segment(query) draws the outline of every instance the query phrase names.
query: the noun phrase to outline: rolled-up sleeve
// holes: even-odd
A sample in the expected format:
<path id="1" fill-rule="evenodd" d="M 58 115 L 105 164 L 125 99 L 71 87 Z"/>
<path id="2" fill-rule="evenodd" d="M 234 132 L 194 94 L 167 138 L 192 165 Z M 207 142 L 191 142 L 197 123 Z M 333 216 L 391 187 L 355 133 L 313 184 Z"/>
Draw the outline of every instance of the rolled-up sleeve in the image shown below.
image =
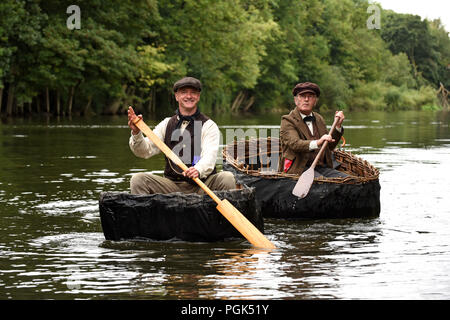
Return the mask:
<path id="1" fill-rule="evenodd" d="M 142 158 L 147 159 L 161 152 L 158 147 L 151 141 L 140 132 L 136 135 L 131 134 L 129 141 L 129 145 L 132 152 L 138 157 Z M 156 126 L 152 131 L 164 142 L 165 133 L 168 122 L 170 118 L 166 118 Z"/>
<path id="2" fill-rule="evenodd" d="M 201 136 L 201 150 L 200 159 L 194 166 L 199 173 L 200 178 L 204 178 L 208 176 L 214 169 L 216 164 L 217 155 L 219 150 L 220 136 L 220 131 L 216 123 L 215 124 L 212 120 L 208 120 L 203 124 Z"/>

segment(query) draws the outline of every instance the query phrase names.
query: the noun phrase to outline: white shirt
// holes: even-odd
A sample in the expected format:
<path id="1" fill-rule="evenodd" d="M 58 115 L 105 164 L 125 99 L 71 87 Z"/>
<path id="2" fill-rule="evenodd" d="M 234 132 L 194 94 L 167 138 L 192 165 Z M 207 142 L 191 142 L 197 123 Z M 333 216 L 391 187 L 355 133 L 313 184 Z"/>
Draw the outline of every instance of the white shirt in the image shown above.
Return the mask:
<path id="1" fill-rule="evenodd" d="M 210 119 L 203 124 L 201 134 L 201 150 L 200 159 L 194 166 L 199 173 L 199 177 L 202 179 L 208 176 L 213 170 L 215 166 L 218 152 L 219 151 L 220 133 L 219 129 L 215 122 Z M 159 148 L 150 140 L 141 133 L 143 132 L 140 132 L 135 135 L 131 134 L 129 141 L 130 150 L 138 157 L 146 159 L 160 153 Z M 153 130 L 154 133 L 163 141 L 164 141 L 167 125 L 170 119 L 170 116 L 159 123 Z M 180 128 L 183 131 L 187 126 L 189 122 L 184 121 Z"/>
<path id="2" fill-rule="evenodd" d="M 318 149 L 319 147 L 317 144 L 317 140 L 312 140 L 309 145 L 309 150 L 312 151 Z M 311 135 L 314 135 L 314 129 L 312 121 L 306 121 L 305 123 L 309 129 L 311 133 Z M 300 114 L 303 120 L 306 116 L 312 116 L 312 112 L 308 115 L 304 115 L 304 114 L 300 112 Z M 341 132 L 341 128 L 336 128 L 338 127 L 334 128 L 339 132 Z"/>

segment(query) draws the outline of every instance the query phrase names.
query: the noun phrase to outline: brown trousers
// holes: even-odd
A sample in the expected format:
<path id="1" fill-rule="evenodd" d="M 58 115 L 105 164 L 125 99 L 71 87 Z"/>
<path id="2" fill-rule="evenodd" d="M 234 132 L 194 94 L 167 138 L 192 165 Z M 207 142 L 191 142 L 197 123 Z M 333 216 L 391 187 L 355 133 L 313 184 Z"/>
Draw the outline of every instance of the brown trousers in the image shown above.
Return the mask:
<path id="1" fill-rule="evenodd" d="M 195 185 L 185 181 L 174 181 L 167 178 L 149 173 L 142 172 L 133 175 L 130 181 L 131 194 L 154 194 L 158 193 L 163 194 L 177 192 L 182 192 L 186 194 L 192 193 L 203 194 L 205 193 L 196 183 Z M 223 171 L 209 176 L 204 183 L 212 190 L 227 190 L 236 189 L 236 184 L 234 176 L 231 172 Z"/>

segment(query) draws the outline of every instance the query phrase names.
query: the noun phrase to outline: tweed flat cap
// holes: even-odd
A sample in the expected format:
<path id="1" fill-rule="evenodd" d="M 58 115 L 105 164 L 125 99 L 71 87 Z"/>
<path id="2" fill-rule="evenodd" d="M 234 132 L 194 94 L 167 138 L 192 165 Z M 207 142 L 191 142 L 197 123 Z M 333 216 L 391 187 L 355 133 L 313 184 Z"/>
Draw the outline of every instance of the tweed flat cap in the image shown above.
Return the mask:
<path id="1" fill-rule="evenodd" d="M 202 87 L 201 83 L 198 79 L 191 77 L 185 77 L 175 82 L 175 83 L 173 87 L 174 92 L 177 92 L 178 89 L 185 87 L 191 87 L 196 89 L 199 91 L 201 91 Z"/>
<path id="2" fill-rule="evenodd" d="M 321 96 L 320 95 L 320 89 L 318 85 L 314 83 L 310 82 L 306 82 L 302 83 L 299 83 L 294 87 L 292 92 L 294 96 L 295 96 L 300 93 L 310 92 L 316 94 L 317 97 Z"/>

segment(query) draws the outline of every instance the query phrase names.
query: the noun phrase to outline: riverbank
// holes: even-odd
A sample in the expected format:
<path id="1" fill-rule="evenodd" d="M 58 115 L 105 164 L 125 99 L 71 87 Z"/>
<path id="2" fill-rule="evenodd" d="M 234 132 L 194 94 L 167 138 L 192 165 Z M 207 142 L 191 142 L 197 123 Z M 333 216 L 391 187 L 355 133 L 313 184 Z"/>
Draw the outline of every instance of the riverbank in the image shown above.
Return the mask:
<path id="1" fill-rule="evenodd" d="M 90 3 L 69 6 L 62 3 L 5 0 L 0 3 L 0 113 L 7 117 L 32 113 L 49 113 L 58 115 L 122 114 L 129 104 L 148 116 L 162 111 L 170 111 L 174 109 L 173 83 L 186 75 L 200 79 L 203 85 L 200 108 L 205 112 L 261 112 L 289 105 L 292 100 L 291 92 L 296 83 L 308 81 L 318 83 L 322 90 L 320 101 L 325 108 L 347 110 L 402 110 L 406 107 L 434 109 L 437 104 L 435 96 L 440 84 L 450 88 L 450 39 L 440 20 L 429 21 L 413 15 L 396 13 L 367 1 L 317 0 L 295 0 L 288 4 L 280 0 L 262 0 L 257 2 L 241 0 L 176 1 L 172 2 L 139 0 L 102 6 Z"/>
<path id="2" fill-rule="evenodd" d="M 401 89 L 395 87 L 389 88 L 384 87 L 378 84 L 373 84 L 364 89 L 361 89 L 354 98 L 353 103 L 349 105 L 343 104 L 337 106 L 319 102 L 316 108 L 316 112 L 327 112 L 337 110 L 342 110 L 350 112 L 385 111 L 383 112 L 425 110 L 431 111 L 446 110 L 439 101 L 439 97 L 435 95 L 435 90 L 430 87 L 424 87 L 419 90 Z M 58 113 L 53 106 L 49 107 L 49 112 L 36 109 L 35 106 L 30 104 L 25 108 L 16 109 L 11 115 L 0 113 L 0 120 L 7 121 L 6 119 L 21 118 L 65 118 L 69 119 L 81 117 L 87 119 L 99 116 L 119 116 L 126 115 L 126 109 L 124 105 L 117 109 L 114 114 L 105 114 L 101 112 L 97 113 L 91 110 L 82 112 L 76 111 L 70 113 L 65 109 L 61 109 Z M 211 110 L 208 108 L 204 108 L 204 104 L 199 103 L 199 108 L 212 116 L 227 114 L 231 117 L 238 115 L 245 116 L 257 116 L 260 114 L 277 114 L 286 113 L 294 108 L 293 100 L 284 105 L 267 109 L 249 111 L 225 112 L 221 109 L 217 110 Z M 155 119 L 169 114 L 178 107 L 174 103 L 171 107 L 150 111 L 135 106 L 136 111 L 143 114 L 146 117 Z"/>

